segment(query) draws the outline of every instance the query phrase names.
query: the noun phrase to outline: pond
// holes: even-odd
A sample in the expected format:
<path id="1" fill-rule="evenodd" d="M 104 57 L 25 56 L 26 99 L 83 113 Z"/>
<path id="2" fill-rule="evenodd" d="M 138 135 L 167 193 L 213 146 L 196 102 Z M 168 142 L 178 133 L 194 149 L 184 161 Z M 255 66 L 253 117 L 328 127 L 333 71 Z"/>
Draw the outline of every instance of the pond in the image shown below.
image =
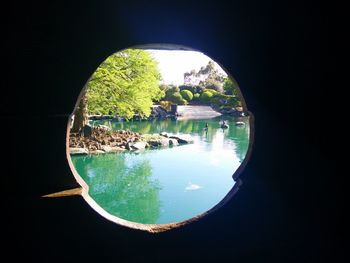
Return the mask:
<path id="1" fill-rule="evenodd" d="M 221 117 L 203 120 L 175 120 L 167 119 L 162 121 L 156 120 L 152 121 L 112 122 L 112 129 L 127 129 L 145 134 L 165 132 L 176 135 L 189 134 L 194 138 L 194 143 L 162 149 L 152 149 L 137 153 L 133 152 L 115 153 L 95 155 L 75 155 L 71 157 L 76 170 L 89 186 L 89 195 L 105 210 L 109 213 L 125 220 L 146 224 L 157 224 L 172 223 L 186 220 L 198 215 L 210 209 L 221 201 L 233 187 L 234 183 L 232 176 L 244 159 L 248 149 L 249 141 L 249 117 L 239 118 L 246 124 L 241 126 L 235 126 L 236 119 L 228 117 L 223 118 L 229 125 L 228 129 L 220 128 Z M 208 122 L 208 130 L 203 129 Z M 97 123 L 106 124 L 102 120 Z"/>

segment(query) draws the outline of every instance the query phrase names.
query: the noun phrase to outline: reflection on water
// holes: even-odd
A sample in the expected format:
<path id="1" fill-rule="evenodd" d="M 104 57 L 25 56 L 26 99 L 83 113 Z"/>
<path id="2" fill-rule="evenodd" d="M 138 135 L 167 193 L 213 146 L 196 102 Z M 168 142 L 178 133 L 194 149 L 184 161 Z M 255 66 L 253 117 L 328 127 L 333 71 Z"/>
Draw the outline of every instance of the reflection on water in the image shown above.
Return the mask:
<path id="1" fill-rule="evenodd" d="M 143 133 L 154 133 L 167 132 L 173 134 L 191 134 L 194 138 L 194 144 L 190 144 L 171 148 L 148 150 L 137 154 L 129 152 L 120 154 L 110 154 L 86 156 L 72 156 L 73 162 L 78 172 L 89 186 L 89 195 L 103 208 L 110 213 L 126 220 L 142 223 L 168 223 L 181 221 L 191 218 L 208 210 L 220 201 L 230 190 L 234 184 L 231 176 L 243 160 L 247 152 L 249 140 L 249 127 L 248 118 L 243 119 L 245 126 L 236 126 L 234 118 L 224 118 L 229 125 L 229 129 L 221 129 L 219 124 L 221 117 L 207 120 L 183 120 L 179 121 L 171 120 L 158 121 L 116 122 L 112 123 L 113 129 L 128 129 Z M 204 129 L 208 122 L 208 130 Z"/>
<path id="2" fill-rule="evenodd" d="M 84 156 L 77 158 L 73 158 L 73 162 L 79 174 L 83 176 L 85 181 L 89 186 L 89 193 L 97 203 L 101 205 L 108 212 L 117 216 L 133 221 L 138 221 L 141 217 L 144 223 L 152 223 L 156 221 L 160 215 L 159 206 L 160 208 L 159 193 L 159 182 L 155 179 L 150 178 L 152 173 L 152 168 L 148 160 L 137 161 L 132 159 L 131 155 L 119 154 L 108 154 L 97 156 Z"/>

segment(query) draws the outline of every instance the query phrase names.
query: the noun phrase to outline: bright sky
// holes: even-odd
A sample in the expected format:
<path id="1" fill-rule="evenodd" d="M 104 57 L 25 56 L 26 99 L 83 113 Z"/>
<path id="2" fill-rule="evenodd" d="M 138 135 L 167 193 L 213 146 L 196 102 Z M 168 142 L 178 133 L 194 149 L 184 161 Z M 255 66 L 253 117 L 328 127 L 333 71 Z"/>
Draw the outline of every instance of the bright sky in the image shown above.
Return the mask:
<path id="1" fill-rule="evenodd" d="M 202 66 L 206 66 L 210 59 L 209 57 L 200 52 L 196 51 L 169 50 L 168 50 L 149 50 L 154 58 L 159 62 L 158 67 L 162 76 L 163 80 L 162 82 L 168 84 L 173 84 L 178 85 L 183 84 L 184 80 L 184 73 L 190 71 L 194 68 L 197 72 Z M 215 63 L 215 65 L 219 72 L 225 75 L 227 75 L 219 65 Z"/>

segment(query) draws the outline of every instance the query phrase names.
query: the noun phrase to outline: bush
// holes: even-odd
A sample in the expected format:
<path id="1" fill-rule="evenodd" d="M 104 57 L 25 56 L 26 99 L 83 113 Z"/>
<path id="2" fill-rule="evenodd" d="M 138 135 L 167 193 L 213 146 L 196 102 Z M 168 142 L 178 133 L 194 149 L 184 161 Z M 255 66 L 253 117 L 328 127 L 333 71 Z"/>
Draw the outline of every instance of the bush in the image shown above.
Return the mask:
<path id="1" fill-rule="evenodd" d="M 211 89 L 216 91 L 223 94 L 224 90 L 223 86 L 220 84 L 221 83 L 213 80 L 208 80 L 210 81 L 206 81 L 205 85 L 204 85 L 206 89 Z"/>
<path id="2" fill-rule="evenodd" d="M 187 102 L 182 96 L 180 93 L 181 92 L 176 92 L 172 94 L 169 98 L 170 101 L 176 104 L 183 105 L 187 104 Z"/>
<path id="3" fill-rule="evenodd" d="M 227 106 L 233 108 L 241 105 L 241 103 L 238 97 L 232 95 L 228 95 L 217 93 L 211 99 L 211 103 L 219 107 L 223 106 Z"/>
<path id="4" fill-rule="evenodd" d="M 171 107 L 172 103 L 169 101 L 161 101 L 160 104 L 166 111 L 171 111 Z"/>
<path id="5" fill-rule="evenodd" d="M 200 98 L 200 94 L 199 93 L 195 93 L 193 96 L 193 100 L 198 101 Z"/>
<path id="6" fill-rule="evenodd" d="M 187 105 L 188 104 L 187 100 L 186 100 L 182 98 L 178 104 L 181 105 Z"/>
<path id="7" fill-rule="evenodd" d="M 200 94 L 204 91 L 205 87 L 201 86 L 195 86 L 195 92 L 192 93 L 199 93 Z"/>
<path id="8" fill-rule="evenodd" d="M 228 96 L 230 97 L 229 99 L 229 103 L 234 107 L 240 106 L 242 105 L 240 100 L 239 97 L 235 96 Z"/>
<path id="9" fill-rule="evenodd" d="M 169 85 L 167 89 L 167 91 L 175 93 L 173 92 L 180 92 L 180 91 L 179 87 L 173 85 Z"/>
<path id="10" fill-rule="evenodd" d="M 212 89 L 203 89 L 203 92 L 209 92 L 213 95 L 217 94 L 218 92 L 216 90 Z"/>
<path id="11" fill-rule="evenodd" d="M 210 102 L 211 98 L 213 97 L 213 93 L 209 91 L 205 91 L 201 94 L 200 98 L 202 102 L 206 103 Z"/>
<path id="12" fill-rule="evenodd" d="M 223 87 L 225 91 L 225 94 L 230 95 L 238 95 L 238 86 L 235 80 L 232 79 L 228 77 L 225 77 Z"/>
<path id="13" fill-rule="evenodd" d="M 193 95 L 191 91 L 187 90 L 181 90 L 181 91 L 180 93 L 185 100 L 190 101 L 193 99 Z"/>
<path id="14" fill-rule="evenodd" d="M 170 99 L 173 95 L 175 93 L 180 91 L 180 89 L 176 86 L 168 86 L 168 88 L 165 92 L 165 100 L 170 100 Z"/>
<path id="15" fill-rule="evenodd" d="M 195 85 L 190 85 L 186 84 L 188 85 L 180 85 L 179 87 L 180 91 L 184 90 L 188 90 L 192 92 L 193 94 L 196 93 L 200 93 L 204 90 L 203 89 L 201 86 Z"/>

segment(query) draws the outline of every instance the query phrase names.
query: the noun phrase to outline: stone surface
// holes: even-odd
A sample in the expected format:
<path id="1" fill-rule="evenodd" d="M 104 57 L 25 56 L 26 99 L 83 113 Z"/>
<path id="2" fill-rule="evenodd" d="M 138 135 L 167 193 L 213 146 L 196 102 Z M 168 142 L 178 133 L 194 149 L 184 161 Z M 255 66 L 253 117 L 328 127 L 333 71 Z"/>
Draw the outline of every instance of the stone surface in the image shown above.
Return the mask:
<path id="1" fill-rule="evenodd" d="M 111 147 L 111 151 L 109 152 L 113 153 L 126 151 L 126 149 L 125 148 L 117 147 Z"/>
<path id="2" fill-rule="evenodd" d="M 134 143 L 131 147 L 135 149 L 136 150 L 141 150 L 146 148 L 147 144 L 147 143 L 143 141 L 139 141 L 139 142 Z"/>
<path id="3" fill-rule="evenodd" d="M 169 145 L 174 146 L 175 146 L 179 145 L 178 140 L 174 139 L 169 139 Z"/>
<path id="4" fill-rule="evenodd" d="M 97 127 L 106 131 L 111 131 L 111 128 L 105 125 L 97 125 Z"/>
<path id="5" fill-rule="evenodd" d="M 70 154 L 73 155 L 85 154 L 85 155 L 89 153 L 87 149 L 85 148 L 69 148 Z"/>
<path id="6" fill-rule="evenodd" d="M 89 154 L 104 154 L 105 152 L 101 150 L 93 150 L 95 151 L 90 151 Z"/>
<path id="7" fill-rule="evenodd" d="M 151 147 L 157 147 L 161 145 L 161 144 L 160 140 L 149 140 L 148 142 Z"/>
<path id="8" fill-rule="evenodd" d="M 160 139 L 161 146 L 165 147 L 169 146 L 169 139 L 165 138 L 161 140 Z"/>
<path id="9" fill-rule="evenodd" d="M 167 138 L 169 137 L 168 133 L 165 132 L 161 132 L 160 135 Z"/>
<path id="10" fill-rule="evenodd" d="M 103 145 L 102 147 L 101 145 L 101 149 L 105 152 L 111 152 L 112 148 L 112 147 L 107 145 Z"/>
<path id="11" fill-rule="evenodd" d="M 175 139 L 177 140 L 179 144 L 183 144 L 194 143 L 194 139 L 192 137 L 188 136 L 171 136 L 168 138 Z"/>

